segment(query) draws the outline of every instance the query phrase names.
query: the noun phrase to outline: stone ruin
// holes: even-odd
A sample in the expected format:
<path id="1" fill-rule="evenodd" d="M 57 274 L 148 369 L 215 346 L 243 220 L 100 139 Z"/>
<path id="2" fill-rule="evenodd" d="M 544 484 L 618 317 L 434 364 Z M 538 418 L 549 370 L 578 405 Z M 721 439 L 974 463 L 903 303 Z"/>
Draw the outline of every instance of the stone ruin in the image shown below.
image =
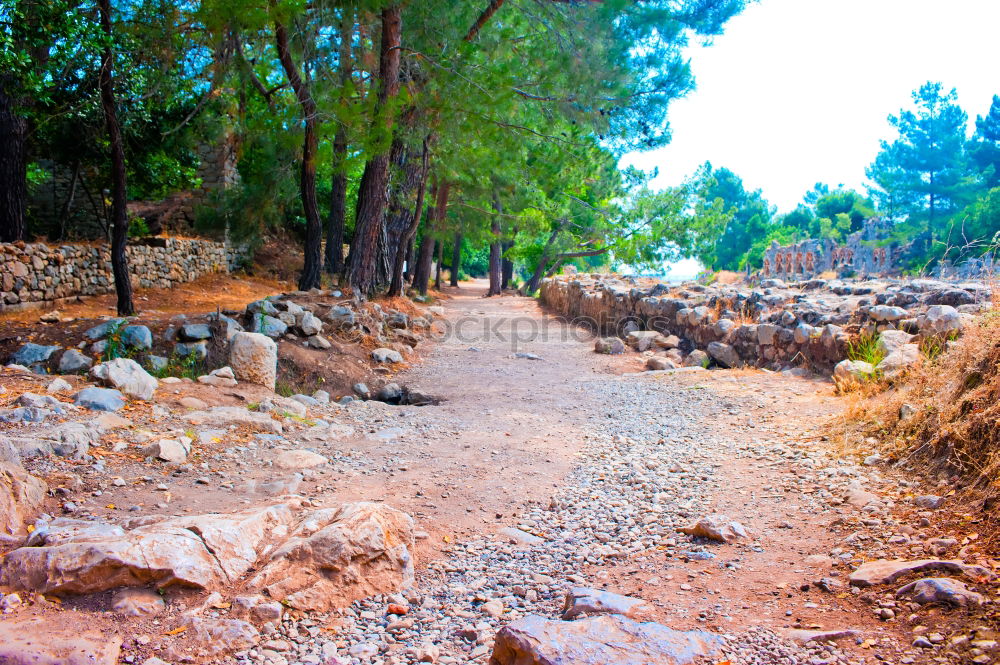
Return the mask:
<path id="1" fill-rule="evenodd" d="M 848 236 L 843 244 L 830 239 L 811 239 L 787 246 L 780 246 L 775 240 L 765 253 L 760 276 L 787 279 L 807 279 L 832 271 L 839 277 L 856 276 L 860 277 L 885 276 L 899 272 L 898 261 L 901 254 L 901 246 L 897 244 L 878 246 L 889 237 L 892 222 L 882 218 L 872 218 L 866 221 L 861 230 Z"/>

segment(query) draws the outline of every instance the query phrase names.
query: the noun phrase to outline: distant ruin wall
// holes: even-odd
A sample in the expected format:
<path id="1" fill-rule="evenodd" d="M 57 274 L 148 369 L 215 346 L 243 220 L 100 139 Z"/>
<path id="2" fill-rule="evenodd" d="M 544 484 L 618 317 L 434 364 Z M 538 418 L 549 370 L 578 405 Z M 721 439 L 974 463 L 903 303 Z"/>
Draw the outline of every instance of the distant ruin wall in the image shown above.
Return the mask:
<path id="1" fill-rule="evenodd" d="M 0 310 L 18 308 L 68 297 L 112 293 L 114 289 L 108 245 L 72 245 L 50 246 L 39 243 L 0 244 Z M 166 288 L 194 280 L 206 274 L 229 271 L 235 268 L 242 259 L 240 252 L 224 243 L 197 239 L 167 238 L 150 238 L 127 246 L 127 252 L 134 286 L 141 288 Z"/>
<path id="2" fill-rule="evenodd" d="M 831 240 L 808 239 L 792 245 L 780 246 L 775 240 L 765 252 L 760 273 L 762 277 L 775 277 L 783 279 L 806 279 L 830 272 L 843 276 L 854 275 L 863 277 L 888 275 L 900 272 L 897 263 L 899 251 L 898 245 L 880 246 L 891 230 L 893 224 L 880 218 L 873 218 L 866 221 L 861 230 L 848 236 L 842 244 Z"/>
<path id="3" fill-rule="evenodd" d="M 754 301 L 737 294 L 727 296 L 693 293 L 684 298 L 657 295 L 669 289 L 648 289 L 630 288 L 622 282 L 557 278 L 543 280 L 540 294 L 544 304 L 559 314 L 594 326 L 604 334 L 624 336 L 630 322 L 642 329 L 678 336 L 682 342 L 681 347 L 685 354 L 695 349 L 723 351 L 720 344 L 733 349 L 742 364 L 757 366 L 807 366 L 817 371 L 829 372 L 837 362 L 845 358 L 848 336 L 840 326 L 822 323 L 820 319 L 804 320 L 811 317 L 784 312 L 778 303 L 771 320 L 755 323 L 741 323 L 740 311 L 754 305 Z"/>

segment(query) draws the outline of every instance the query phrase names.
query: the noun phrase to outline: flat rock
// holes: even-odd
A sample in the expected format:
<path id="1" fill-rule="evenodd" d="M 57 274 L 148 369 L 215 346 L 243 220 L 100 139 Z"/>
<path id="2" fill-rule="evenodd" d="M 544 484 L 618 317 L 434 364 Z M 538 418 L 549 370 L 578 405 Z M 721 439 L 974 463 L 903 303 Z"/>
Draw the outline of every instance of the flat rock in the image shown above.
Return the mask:
<path id="1" fill-rule="evenodd" d="M 562 615 L 562 619 L 569 620 L 585 615 L 608 614 L 616 614 L 634 618 L 647 606 L 643 600 L 609 592 L 583 587 L 574 587 L 566 593 Z"/>
<path id="2" fill-rule="evenodd" d="M 918 573 L 930 571 L 941 571 L 964 575 L 975 579 L 984 578 L 991 580 L 997 577 L 989 570 L 980 566 L 969 565 L 957 560 L 925 559 L 911 561 L 875 560 L 863 564 L 850 575 L 850 583 L 855 586 L 866 587 L 881 584 L 889 584 L 910 573 Z"/>
<path id="3" fill-rule="evenodd" d="M 186 414 L 183 418 L 189 423 L 195 425 L 221 425 L 238 424 L 254 426 L 273 433 L 282 433 L 282 424 L 266 413 L 252 412 L 242 407 L 232 406 L 218 406 L 202 411 L 196 411 Z"/>
<path id="4" fill-rule="evenodd" d="M 274 460 L 274 465 L 282 469 L 291 470 L 309 469 L 324 465 L 328 462 L 327 458 L 312 451 L 299 449 L 280 452 Z"/>
<path id="5" fill-rule="evenodd" d="M 106 637 L 99 632 L 86 630 L 77 622 L 66 627 L 54 627 L 50 622 L 40 618 L 19 620 L 6 617 L 0 624 L 0 663 L 7 665 L 117 665 L 122 640 L 117 634 Z"/>
<path id="6" fill-rule="evenodd" d="M 700 658 L 715 657 L 720 653 L 722 642 L 720 637 L 704 631 L 677 631 L 656 623 L 638 623 L 619 615 L 604 615 L 570 622 L 551 620 L 535 615 L 529 615 L 507 625 L 498 632 L 489 665 L 686 665 Z"/>
<path id="7" fill-rule="evenodd" d="M 515 527 L 504 527 L 499 530 L 498 534 L 504 537 L 508 540 L 517 544 L 526 545 L 535 545 L 545 543 L 544 539 L 524 531 Z"/>
<path id="8" fill-rule="evenodd" d="M 254 647 L 260 639 L 260 635 L 256 628 L 246 621 L 235 619 L 224 619 L 188 617 L 182 625 L 187 626 L 189 630 L 185 634 L 186 641 L 199 655 L 215 657 L 228 653 L 245 650 Z"/>

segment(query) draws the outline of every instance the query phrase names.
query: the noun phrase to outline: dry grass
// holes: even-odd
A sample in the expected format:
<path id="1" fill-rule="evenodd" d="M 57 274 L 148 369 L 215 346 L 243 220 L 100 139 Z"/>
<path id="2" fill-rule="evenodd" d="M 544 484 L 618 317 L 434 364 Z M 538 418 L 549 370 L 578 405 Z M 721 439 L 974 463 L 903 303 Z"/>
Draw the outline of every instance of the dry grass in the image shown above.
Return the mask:
<path id="1" fill-rule="evenodd" d="M 966 478 L 971 485 L 983 488 L 1000 482 L 1000 318 L 1000 312 L 991 312 L 966 329 L 964 335 L 937 356 L 912 369 L 906 377 L 888 389 L 881 383 L 865 384 L 845 398 L 849 400 L 844 417 L 837 427 L 837 433 L 849 450 L 871 436 L 880 442 L 884 453 L 896 459 L 908 458 L 930 463 L 933 469 L 957 473 Z"/>

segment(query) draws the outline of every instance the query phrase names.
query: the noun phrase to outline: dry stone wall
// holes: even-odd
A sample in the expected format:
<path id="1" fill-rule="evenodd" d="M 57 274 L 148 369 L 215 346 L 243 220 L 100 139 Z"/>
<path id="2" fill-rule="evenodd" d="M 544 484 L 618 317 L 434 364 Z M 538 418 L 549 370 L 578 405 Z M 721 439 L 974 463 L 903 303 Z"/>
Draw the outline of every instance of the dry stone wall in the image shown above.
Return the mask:
<path id="1" fill-rule="evenodd" d="M 676 345 L 684 355 L 703 350 L 714 364 L 729 367 L 749 365 L 781 369 L 803 367 L 828 374 L 847 355 L 847 344 L 858 331 L 877 333 L 899 330 L 909 342 L 925 336 L 957 334 L 975 315 L 991 307 L 990 290 L 981 282 L 946 282 L 925 279 L 854 282 L 815 279 L 789 285 L 778 279 L 764 280 L 759 287 L 686 284 L 673 288 L 661 283 L 639 283 L 614 276 L 598 275 L 564 276 L 544 280 L 540 291 L 544 303 L 555 312 L 595 328 L 603 334 L 629 338 L 633 331 L 653 331 L 678 338 Z"/>
<path id="2" fill-rule="evenodd" d="M 110 293 L 114 289 L 108 245 L 72 245 L 50 246 L 39 243 L 0 244 L 0 310 L 19 308 L 69 297 Z M 141 288 L 168 288 L 177 284 L 192 281 L 203 275 L 232 270 L 241 260 L 240 253 L 225 243 L 198 239 L 168 238 L 150 238 L 128 246 L 129 264 L 135 286 Z"/>

